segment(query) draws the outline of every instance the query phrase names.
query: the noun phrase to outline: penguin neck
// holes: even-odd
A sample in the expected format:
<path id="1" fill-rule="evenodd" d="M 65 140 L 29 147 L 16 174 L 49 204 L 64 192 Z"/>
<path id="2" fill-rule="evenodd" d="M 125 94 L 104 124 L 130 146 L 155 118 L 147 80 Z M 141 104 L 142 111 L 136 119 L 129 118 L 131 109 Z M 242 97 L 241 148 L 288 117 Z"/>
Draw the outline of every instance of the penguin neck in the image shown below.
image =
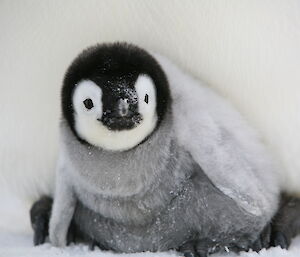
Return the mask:
<path id="1" fill-rule="evenodd" d="M 67 166 L 70 167 L 71 176 L 75 178 L 73 181 L 78 187 L 87 188 L 94 193 L 99 193 L 104 196 L 132 196 L 146 192 L 165 169 L 173 152 L 176 151 L 176 147 L 171 147 L 173 135 L 172 116 L 170 111 L 166 113 L 164 118 L 159 125 L 146 140 L 132 149 L 125 151 L 110 151 L 106 150 L 80 142 L 72 132 L 64 120 L 61 122 L 62 142 L 62 149 L 66 156 Z"/>

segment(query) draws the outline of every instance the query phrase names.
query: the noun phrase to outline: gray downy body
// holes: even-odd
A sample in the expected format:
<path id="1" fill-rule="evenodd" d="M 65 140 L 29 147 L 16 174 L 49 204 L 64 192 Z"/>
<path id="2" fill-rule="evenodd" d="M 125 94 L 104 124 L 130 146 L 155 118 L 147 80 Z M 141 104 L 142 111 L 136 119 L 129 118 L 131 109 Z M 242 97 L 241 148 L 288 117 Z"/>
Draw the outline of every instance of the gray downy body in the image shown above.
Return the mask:
<path id="1" fill-rule="evenodd" d="M 119 252 L 163 251 L 176 248 L 188 241 L 194 239 L 210 246 L 212 252 L 219 247 L 233 247 L 238 246 L 246 249 L 258 236 L 270 217 L 263 212 L 258 216 L 241 207 L 235 200 L 225 194 L 214 185 L 199 165 L 183 147 L 179 145 L 174 134 L 171 111 L 169 111 L 164 120 L 148 139 L 131 150 L 118 152 L 108 151 L 86 144 L 80 143 L 70 130 L 65 121 L 61 122 L 62 141 L 60 165 L 59 171 L 61 179 L 71 187 L 77 200 L 73 219 L 83 234 L 110 249 Z"/>

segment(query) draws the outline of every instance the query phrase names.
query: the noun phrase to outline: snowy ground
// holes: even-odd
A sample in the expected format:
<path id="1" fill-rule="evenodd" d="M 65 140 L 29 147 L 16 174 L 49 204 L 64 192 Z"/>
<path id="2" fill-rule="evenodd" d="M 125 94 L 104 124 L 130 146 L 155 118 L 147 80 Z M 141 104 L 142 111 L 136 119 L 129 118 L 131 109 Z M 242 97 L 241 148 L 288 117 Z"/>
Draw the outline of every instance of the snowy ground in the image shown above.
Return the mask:
<path id="1" fill-rule="evenodd" d="M 118 256 L 127 257 L 152 257 L 156 256 L 163 257 L 175 257 L 180 255 L 176 252 L 156 253 L 128 254 L 124 254 L 120 255 L 109 252 L 103 252 L 98 249 L 94 251 L 89 251 L 86 245 L 73 245 L 64 249 L 60 249 L 53 247 L 48 243 L 38 247 L 33 247 L 32 242 L 32 231 L 30 227 L 28 209 L 23 203 L 7 195 L 0 194 L 0 257 L 70 257 L 68 256 L 77 257 L 120 257 Z M 296 257 L 300 256 L 300 236 L 294 240 L 289 252 L 278 248 L 272 248 L 267 251 L 263 250 L 258 254 L 253 252 L 247 253 L 242 253 L 238 256 L 244 257 L 277 257 L 281 256 L 290 257 Z M 237 255 L 229 253 L 230 254 L 222 255 L 215 254 L 213 257 L 225 256 L 232 257 Z"/>

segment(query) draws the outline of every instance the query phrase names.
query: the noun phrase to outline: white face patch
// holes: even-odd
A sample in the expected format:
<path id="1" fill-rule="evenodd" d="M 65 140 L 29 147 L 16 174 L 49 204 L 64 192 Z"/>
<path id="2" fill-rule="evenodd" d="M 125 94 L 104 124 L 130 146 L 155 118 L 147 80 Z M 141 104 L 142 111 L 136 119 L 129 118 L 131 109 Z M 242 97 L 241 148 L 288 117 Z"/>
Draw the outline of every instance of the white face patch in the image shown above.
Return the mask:
<path id="1" fill-rule="evenodd" d="M 89 117 L 96 120 L 102 116 L 102 103 L 101 99 L 102 95 L 102 91 L 100 87 L 98 86 L 93 82 L 89 80 L 84 80 L 79 83 L 76 87 L 73 96 L 73 103 L 74 109 L 76 116 L 84 116 L 87 118 Z"/>
<path id="2" fill-rule="evenodd" d="M 75 129 L 79 136 L 91 144 L 107 150 L 121 151 L 130 149 L 142 142 L 154 129 L 157 123 L 156 104 L 156 90 L 152 80 L 148 75 L 140 75 L 135 84 L 135 88 L 138 99 L 138 111 L 141 115 L 142 119 L 134 128 L 125 130 L 111 130 L 101 122 L 102 112 L 103 114 L 102 97 L 103 93 L 100 87 L 90 80 L 81 81 L 76 87 L 73 96 Z"/>

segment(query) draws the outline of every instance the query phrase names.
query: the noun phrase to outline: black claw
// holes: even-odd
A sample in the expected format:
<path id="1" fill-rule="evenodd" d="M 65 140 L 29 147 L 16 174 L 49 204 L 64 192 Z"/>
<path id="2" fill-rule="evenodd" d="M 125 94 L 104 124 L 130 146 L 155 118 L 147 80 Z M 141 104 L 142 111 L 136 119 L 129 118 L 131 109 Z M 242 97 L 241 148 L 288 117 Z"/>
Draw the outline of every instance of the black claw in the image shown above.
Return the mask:
<path id="1" fill-rule="evenodd" d="M 76 243 L 77 239 L 76 227 L 74 222 L 72 221 L 69 228 L 67 236 L 67 245 L 69 245 L 71 243 Z"/>
<path id="2" fill-rule="evenodd" d="M 184 257 L 199 257 L 199 256 L 196 252 L 192 251 L 188 251 L 190 252 L 186 252 L 182 253 L 184 254 Z"/>
<path id="3" fill-rule="evenodd" d="M 88 243 L 89 250 L 93 251 L 95 248 L 96 247 L 97 247 L 101 250 L 104 251 L 108 251 L 109 249 L 100 243 L 95 240 L 91 239 L 90 240 L 89 238 Z"/>
<path id="4" fill-rule="evenodd" d="M 47 222 L 43 217 L 39 217 L 35 219 L 33 224 L 32 225 L 34 232 L 34 236 L 33 240 L 34 246 L 36 246 L 44 243 L 48 234 L 48 226 Z"/>
<path id="5" fill-rule="evenodd" d="M 259 237 L 259 239 L 255 241 L 252 247 L 253 251 L 258 252 L 263 248 L 262 245 L 261 239 Z"/>
<path id="6" fill-rule="evenodd" d="M 45 237 L 42 235 L 36 234 L 35 232 L 34 237 L 34 243 L 33 241 L 35 247 L 36 246 L 46 243 L 45 242 Z"/>
<path id="7" fill-rule="evenodd" d="M 197 251 L 198 255 L 196 256 L 203 257 L 207 257 L 208 256 L 208 252 L 206 251 Z"/>
<path id="8" fill-rule="evenodd" d="M 196 249 L 197 255 L 197 256 L 202 257 L 207 257 L 208 255 L 209 243 L 205 241 L 199 241 L 201 242 L 197 242 L 195 249 Z"/>
<path id="9" fill-rule="evenodd" d="M 180 252 L 182 252 L 184 257 L 200 257 L 198 253 L 196 252 L 195 248 L 195 244 L 196 242 L 192 240 L 190 241 L 189 241 L 182 245 L 179 249 Z"/>
<path id="10" fill-rule="evenodd" d="M 269 248 L 270 246 L 271 228 L 271 224 L 268 224 L 263 230 L 256 241 L 254 242 L 250 248 L 252 248 L 255 252 L 259 252 L 261 250 L 265 248 Z"/>
<path id="11" fill-rule="evenodd" d="M 261 246 L 262 248 L 260 249 L 268 249 L 270 246 L 271 236 L 272 230 L 271 223 L 269 223 L 265 228 L 262 233 L 260 237 L 262 246 Z"/>
<path id="12" fill-rule="evenodd" d="M 34 238 L 33 240 L 34 246 L 37 246 L 42 244 L 45 243 L 46 238 L 48 234 L 48 232 L 44 226 L 41 226 L 37 228 L 34 231 Z"/>
<path id="13" fill-rule="evenodd" d="M 96 246 L 97 245 L 95 241 L 91 241 L 89 244 L 89 247 L 88 247 L 90 251 L 94 251 L 94 250 Z"/>
<path id="14" fill-rule="evenodd" d="M 283 249 L 288 249 L 289 245 L 289 243 L 287 239 L 283 233 L 279 232 L 275 232 L 273 235 L 272 244 L 272 246 L 277 247 L 275 246 L 279 246 Z"/>

